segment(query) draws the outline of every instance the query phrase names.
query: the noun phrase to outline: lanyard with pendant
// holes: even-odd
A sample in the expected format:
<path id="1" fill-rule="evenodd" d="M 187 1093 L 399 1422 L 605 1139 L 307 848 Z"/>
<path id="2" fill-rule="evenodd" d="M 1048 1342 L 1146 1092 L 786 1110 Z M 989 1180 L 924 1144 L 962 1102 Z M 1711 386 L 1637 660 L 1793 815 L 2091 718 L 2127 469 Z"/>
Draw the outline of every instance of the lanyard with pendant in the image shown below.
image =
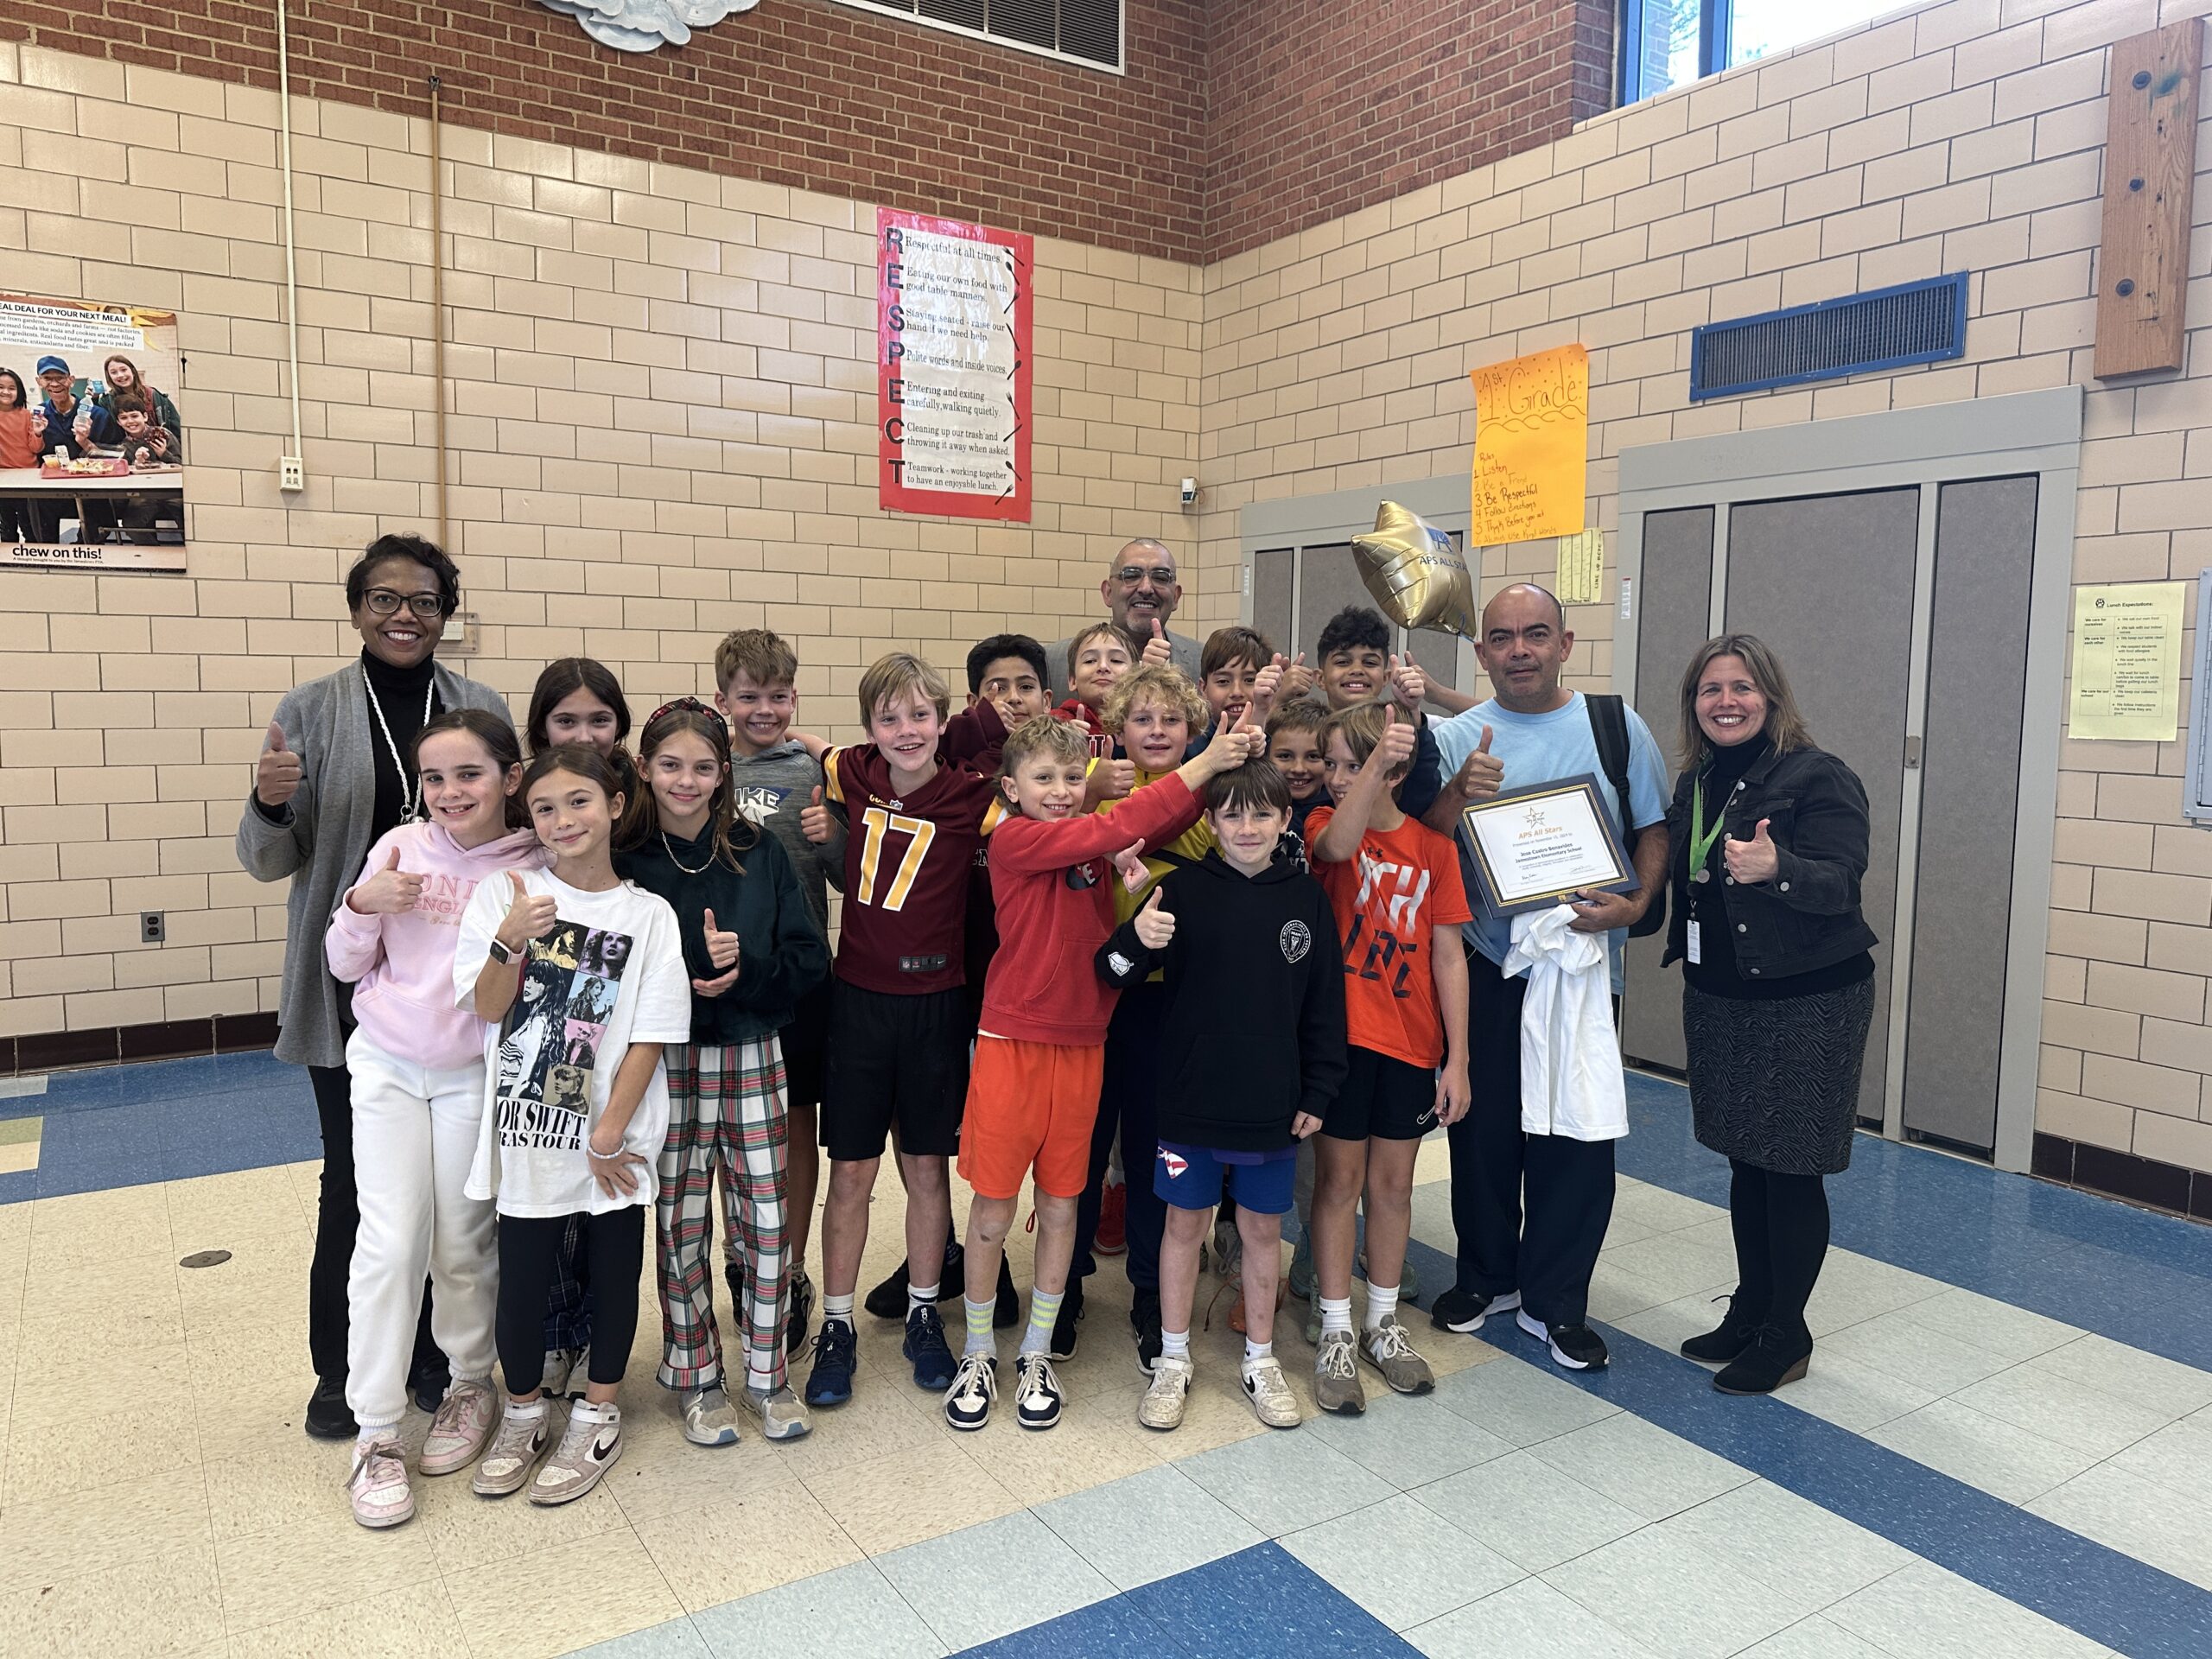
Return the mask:
<path id="1" fill-rule="evenodd" d="M 1689 852 L 1691 882 L 1686 921 L 1685 950 L 1688 961 L 1694 965 L 1703 965 L 1701 919 L 1698 914 L 1698 887 L 1710 880 L 1707 861 L 1725 825 L 1725 798 L 1709 830 L 1705 823 L 1703 797 L 1703 777 L 1701 772 L 1694 782 L 1692 832 Z"/>
<path id="2" fill-rule="evenodd" d="M 425 821 L 428 816 L 422 807 L 420 777 L 410 777 L 406 763 L 391 734 L 372 683 L 364 666 L 362 675 L 369 704 L 391 754 L 403 791 L 402 823 Z M 427 688 L 422 725 L 429 724 L 435 688 L 434 677 Z"/>

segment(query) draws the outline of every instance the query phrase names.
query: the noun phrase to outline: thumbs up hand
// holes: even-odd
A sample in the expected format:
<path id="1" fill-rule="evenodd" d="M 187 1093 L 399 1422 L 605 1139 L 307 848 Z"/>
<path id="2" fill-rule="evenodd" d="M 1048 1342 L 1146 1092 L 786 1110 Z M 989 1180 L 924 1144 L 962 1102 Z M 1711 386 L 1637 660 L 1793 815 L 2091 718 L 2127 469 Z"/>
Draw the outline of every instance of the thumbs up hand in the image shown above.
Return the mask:
<path id="1" fill-rule="evenodd" d="M 1412 760 L 1417 747 L 1416 728 L 1410 721 L 1401 723 L 1396 707 L 1386 709 L 1386 727 L 1369 759 L 1369 764 L 1385 776 Z"/>
<path id="2" fill-rule="evenodd" d="M 690 982 L 695 993 L 706 997 L 718 997 L 736 982 L 740 973 L 740 938 L 736 933 L 718 929 L 712 908 L 707 908 L 703 917 L 704 937 L 710 964 L 721 972 L 718 977 L 708 979 L 696 977 Z"/>
<path id="3" fill-rule="evenodd" d="M 1171 645 L 1166 636 L 1162 624 L 1156 617 L 1151 623 L 1152 639 L 1144 645 L 1140 662 L 1146 665 L 1159 664 L 1164 665 L 1172 663 L 1173 656 Z"/>
<path id="4" fill-rule="evenodd" d="M 1141 891 L 1152 874 L 1141 858 L 1144 842 L 1141 840 L 1113 855 L 1113 863 L 1122 877 L 1125 890 L 1132 893 Z"/>
<path id="5" fill-rule="evenodd" d="M 1156 886 L 1134 919 L 1134 925 L 1139 939 L 1147 950 L 1156 951 L 1165 949 L 1172 940 L 1175 929 L 1175 918 L 1162 908 L 1163 890 Z"/>
<path id="6" fill-rule="evenodd" d="M 1778 849 L 1769 836 L 1770 819 L 1760 819 L 1750 841 L 1725 840 L 1722 847 L 1727 873 L 1738 884 L 1758 884 L 1774 879 L 1778 871 Z"/>
<path id="7" fill-rule="evenodd" d="M 1255 720 L 1263 726 L 1270 715 L 1280 692 L 1287 668 L 1286 658 L 1278 652 L 1268 664 L 1260 670 L 1255 677 L 1250 704 Z"/>
<path id="8" fill-rule="evenodd" d="M 1468 756 L 1452 780 L 1452 786 L 1463 801 L 1493 799 L 1501 791 L 1503 775 L 1503 761 L 1490 752 L 1494 735 L 1492 727 L 1484 725 L 1478 748 Z"/>
<path id="9" fill-rule="evenodd" d="M 1300 652 L 1286 665 L 1280 698 L 1286 702 L 1311 695 L 1318 683 L 1319 677 L 1316 670 L 1306 664 L 1305 652 Z"/>
<path id="10" fill-rule="evenodd" d="M 556 901 L 550 896 L 533 895 L 524 887 L 516 873 L 509 871 L 511 908 L 495 935 L 510 953 L 519 956 L 531 940 L 542 937 L 551 931 L 557 920 Z"/>
<path id="11" fill-rule="evenodd" d="M 802 810 L 799 816 L 801 835 L 812 845 L 824 845 L 832 838 L 833 830 L 830 814 L 823 804 L 823 787 L 817 785 L 812 790 L 809 805 Z"/>
<path id="12" fill-rule="evenodd" d="M 360 914 L 404 914 L 416 908 L 421 898 L 425 879 L 420 874 L 399 870 L 400 850 L 394 846 L 380 869 L 346 894 L 345 901 L 349 908 Z"/>
<path id="13" fill-rule="evenodd" d="M 302 758 L 291 749 L 279 724 L 272 720 L 265 733 L 264 746 L 257 760 L 255 794 L 263 805 L 275 810 L 288 804 L 299 789 L 302 774 Z"/>
<path id="14" fill-rule="evenodd" d="M 1409 710 L 1417 715 L 1426 694 L 1425 671 L 1409 656 L 1402 658 L 1393 654 L 1389 658 L 1389 677 L 1392 694 Z"/>

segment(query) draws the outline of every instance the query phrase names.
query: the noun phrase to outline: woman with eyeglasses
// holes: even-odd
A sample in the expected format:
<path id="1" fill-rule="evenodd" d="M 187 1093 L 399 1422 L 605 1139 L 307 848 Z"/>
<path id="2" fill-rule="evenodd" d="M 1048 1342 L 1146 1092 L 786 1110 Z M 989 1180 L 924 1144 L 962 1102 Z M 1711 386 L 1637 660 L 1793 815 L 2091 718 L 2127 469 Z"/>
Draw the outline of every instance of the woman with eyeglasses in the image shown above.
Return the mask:
<path id="1" fill-rule="evenodd" d="M 357 1426 L 347 1407 L 348 1277 L 359 1219 L 353 1162 L 352 1096 L 344 1050 L 353 1028 L 349 989 L 331 975 L 321 944 L 328 920 L 373 843 L 397 826 L 423 817 L 420 779 L 409 760 L 416 735 L 435 715 L 472 707 L 509 717 L 500 694 L 435 664 L 434 652 L 460 596 L 458 569 L 439 547 L 418 537 L 398 533 L 372 542 L 346 575 L 348 619 L 363 642 L 359 659 L 285 694 L 267 728 L 234 843 L 241 866 L 263 882 L 289 879 L 288 944 L 279 986 L 277 1058 L 308 1068 L 325 1149 L 309 1292 L 309 1347 L 318 1381 L 306 1410 L 305 1430 L 319 1439 L 352 1439 Z M 434 1409 L 445 1391 L 445 1359 L 429 1336 L 426 1300 L 410 1370 L 416 1402 Z"/>

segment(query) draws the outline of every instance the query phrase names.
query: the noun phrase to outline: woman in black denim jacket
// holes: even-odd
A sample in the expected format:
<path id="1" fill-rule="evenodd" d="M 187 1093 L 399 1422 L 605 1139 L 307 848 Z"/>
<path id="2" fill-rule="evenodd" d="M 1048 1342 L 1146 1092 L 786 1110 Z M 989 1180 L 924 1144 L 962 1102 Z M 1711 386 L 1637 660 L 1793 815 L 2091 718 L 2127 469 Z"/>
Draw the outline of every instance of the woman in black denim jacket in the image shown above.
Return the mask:
<path id="1" fill-rule="evenodd" d="M 1776 655 L 1753 635 L 1729 633 L 1709 641 L 1694 656 L 1681 690 L 1683 764 L 1669 818 L 1674 909 L 1665 962 L 1684 962 L 1684 1027 L 1697 1139 L 1731 1160 L 1731 1213 L 1740 1281 L 1720 1327 L 1682 1344 L 1690 1358 L 1726 1363 L 1714 1382 L 1724 1393 L 1766 1393 L 1805 1374 L 1813 1346 L 1803 1313 L 1827 1250 L 1829 1217 L 1822 1178 L 1847 1167 L 1873 1000 L 1873 934 L 1859 912 L 1859 884 L 1868 860 L 1869 811 L 1861 782 L 1842 760 L 1814 747 Z"/>

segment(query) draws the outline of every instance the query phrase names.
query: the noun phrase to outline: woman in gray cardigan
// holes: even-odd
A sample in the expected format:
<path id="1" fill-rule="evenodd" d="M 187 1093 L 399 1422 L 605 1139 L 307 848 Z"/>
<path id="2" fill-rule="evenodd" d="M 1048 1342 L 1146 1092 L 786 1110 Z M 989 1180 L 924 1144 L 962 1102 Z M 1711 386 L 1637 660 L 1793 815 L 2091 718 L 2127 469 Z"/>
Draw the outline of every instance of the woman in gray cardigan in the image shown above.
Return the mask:
<path id="1" fill-rule="evenodd" d="M 510 716 L 500 694 L 435 664 L 434 651 L 459 600 L 458 569 L 436 545 L 412 535 L 387 535 L 372 543 L 346 575 L 349 618 L 364 641 L 360 658 L 334 673 L 296 687 L 276 706 L 235 839 L 240 865 L 260 881 L 289 879 L 286 955 L 280 984 L 277 1058 L 307 1067 L 315 1097 L 324 1149 L 317 1231 L 309 1287 L 309 1344 L 319 1382 L 307 1408 L 306 1430 L 319 1438 L 351 1438 L 356 1428 L 344 1402 L 348 1330 L 347 1280 L 359 1216 L 353 1168 L 350 1083 L 343 1051 L 351 1026 L 349 990 L 328 973 L 321 943 L 327 919 L 377 838 L 417 812 L 419 782 L 409 760 L 415 735 L 433 714 L 470 706 Z M 418 1370 L 443 1368 L 435 1344 L 417 1337 Z"/>

